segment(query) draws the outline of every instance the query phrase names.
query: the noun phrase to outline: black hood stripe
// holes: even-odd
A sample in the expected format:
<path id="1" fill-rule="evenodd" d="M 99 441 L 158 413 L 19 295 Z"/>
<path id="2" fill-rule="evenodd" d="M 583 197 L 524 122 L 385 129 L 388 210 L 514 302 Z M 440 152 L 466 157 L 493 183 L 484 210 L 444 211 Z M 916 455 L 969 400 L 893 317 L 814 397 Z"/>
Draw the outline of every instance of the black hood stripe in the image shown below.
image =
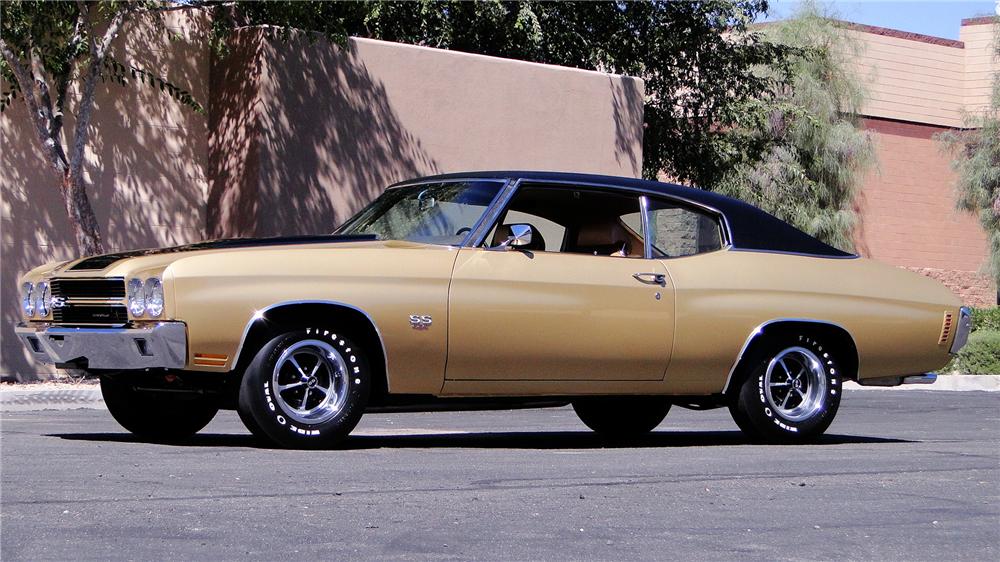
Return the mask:
<path id="1" fill-rule="evenodd" d="M 134 257 L 177 253 L 203 250 L 256 247 L 309 244 L 321 244 L 343 242 L 366 241 L 373 241 L 377 239 L 376 235 L 361 234 L 357 235 L 315 235 L 257 238 L 240 238 L 213 240 L 179 246 L 163 248 L 154 248 L 106 254 L 85 258 L 68 269 L 69 271 L 102 270 L 114 263 L 125 259 Z"/>

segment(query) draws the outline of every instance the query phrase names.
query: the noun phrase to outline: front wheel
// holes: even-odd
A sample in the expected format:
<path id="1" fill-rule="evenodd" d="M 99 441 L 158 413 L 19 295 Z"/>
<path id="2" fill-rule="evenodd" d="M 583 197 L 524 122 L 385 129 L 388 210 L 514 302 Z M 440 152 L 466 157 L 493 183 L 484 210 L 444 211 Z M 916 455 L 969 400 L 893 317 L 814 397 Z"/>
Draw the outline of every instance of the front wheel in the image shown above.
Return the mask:
<path id="1" fill-rule="evenodd" d="M 218 403 L 210 397 L 139 390 L 126 378 L 101 376 L 100 383 L 103 399 L 110 413 L 119 424 L 132 433 L 140 437 L 156 441 L 176 441 L 186 439 L 201 430 L 212 420 L 219 410 Z"/>
<path id="2" fill-rule="evenodd" d="M 239 392 L 238 410 L 247 427 L 256 435 L 265 437 L 281 446 L 292 448 L 316 448 L 332 446 L 345 439 L 360 420 L 366 406 L 370 390 L 371 376 L 365 351 L 347 336 L 336 330 L 308 328 L 285 333 L 274 338 L 259 351 L 245 373 Z"/>
<path id="3" fill-rule="evenodd" d="M 583 423 L 596 432 L 607 437 L 619 438 L 634 437 L 650 432 L 661 423 L 669 411 L 671 404 L 666 399 L 654 397 L 596 397 L 576 399 L 572 403 L 574 410 Z"/>
<path id="4" fill-rule="evenodd" d="M 743 431 L 753 439 L 769 443 L 800 443 L 814 441 L 828 428 L 837 413 L 842 393 L 842 374 L 835 352 L 810 336 L 802 335 L 773 347 L 761 360 L 752 365 L 730 407 L 733 418 Z"/>

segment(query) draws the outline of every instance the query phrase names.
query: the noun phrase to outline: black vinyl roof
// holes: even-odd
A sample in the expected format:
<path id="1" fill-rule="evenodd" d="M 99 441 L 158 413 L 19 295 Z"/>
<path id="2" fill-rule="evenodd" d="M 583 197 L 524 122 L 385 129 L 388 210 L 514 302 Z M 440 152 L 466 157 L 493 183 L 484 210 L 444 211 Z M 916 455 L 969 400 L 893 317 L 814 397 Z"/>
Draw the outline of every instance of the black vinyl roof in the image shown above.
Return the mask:
<path id="1" fill-rule="evenodd" d="M 552 182 L 612 186 L 644 191 L 686 201 L 716 210 L 723 215 L 728 224 L 733 248 L 739 250 L 802 253 L 815 256 L 843 258 L 856 256 L 833 247 L 799 230 L 791 225 L 748 203 L 716 193 L 669 183 L 623 177 L 576 173 L 533 171 L 475 171 L 477 172 L 454 173 L 416 178 L 395 185 L 459 179 L 519 179 L 531 182 Z"/>

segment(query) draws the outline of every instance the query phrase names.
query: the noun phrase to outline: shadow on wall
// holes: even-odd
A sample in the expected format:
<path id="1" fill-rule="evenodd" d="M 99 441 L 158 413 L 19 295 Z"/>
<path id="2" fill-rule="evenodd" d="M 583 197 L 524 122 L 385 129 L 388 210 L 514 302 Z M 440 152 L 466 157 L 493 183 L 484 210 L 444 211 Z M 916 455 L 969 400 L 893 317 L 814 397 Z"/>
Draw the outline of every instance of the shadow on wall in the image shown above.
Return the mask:
<path id="1" fill-rule="evenodd" d="M 391 105 L 383 84 L 371 76 L 355 49 L 344 50 L 320 37 L 299 36 L 286 42 L 267 40 L 262 29 L 245 29 L 237 32 L 230 54 L 213 69 L 213 75 L 223 83 L 213 93 L 213 141 L 210 151 L 211 187 L 208 200 L 207 229 L 209 237 L 293 235 L 329 232 L 396 181 L 439 172 L 439 167 L 414 135 L 406 130 Z"/>
<path id="2" fill-rule="evenodd" d="M 642 178 L 642 147 L 641 142 L 636 147 L 636 138 L 642 138 L 644 114 L 644 90 L 638 86 L 643 83 L 637 79 L 626 77 L 609 77 L 612 99 L 612 115 L 615 127 L 615 160 L 622 166 L 625 159 L 634 177 Z"/>
<path id="3" fill-rule="evenodd" d="M 176 103 L 150 86 L 101 84 L 98 89 L 85 171 L 89 193 L 108 251 L 184 243 L 202 239 L 204 232 L 203 210 L 205 197 L 206 118 Z M 22 101 L 18 100 L 0 116 L 2 163 L 0 167 L 0 189 L 2 193 L 2 271 L 0 281 L 0 374 L 6 380 L 28 381 L 49 377 L 53 369 L 33 362 L 12 331 L 20 317 L 18 276 L 43 263 L 77 257 L 76 243 L 59 190 L 59 177 L 41 154 Z M 166 22 L 183 38 L 171 41 L 162 30 L 138 20 L 125 30 L 115 48 L 116 56 L 137 66 L 163 72 L 173 80 L 188 85 L 199 100 L 204 100 L 207 89 L 207 51 L 202 40 L 187 40 L 208 32 L 208 20 L 178 14 Z M 65 129 L 71 132 L 75 122 L 68 118 Z M 170 49 L 149 48 L 170 42 Z"/>

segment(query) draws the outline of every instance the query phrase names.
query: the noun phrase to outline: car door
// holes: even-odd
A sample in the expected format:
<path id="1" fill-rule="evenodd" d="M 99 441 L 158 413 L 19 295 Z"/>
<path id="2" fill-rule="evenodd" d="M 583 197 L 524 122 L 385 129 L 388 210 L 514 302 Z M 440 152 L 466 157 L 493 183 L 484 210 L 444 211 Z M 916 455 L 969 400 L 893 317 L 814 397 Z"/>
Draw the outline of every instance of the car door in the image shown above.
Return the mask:
<path id="1" fill-rule="evenodd" d="M 531 224 L 537 236 L 544 233 L 545 245 L 524 251 L 488 249 L 500 239 L 490 240 L 481 247 L 462 248 L 457 258 L 449 294 L 449 338 L 446 380 L 591 381 L 662 380 L 670 355 L 674 329 L 673 296 L 666 269 L 658 260 L 645 258 L 641 233 L 633 232 L 619 235 L 632 238 L 629 258 L 605 254 L 622 241 L 608 231 L 626 232 L 622 219 L 630 219 L 639 231 L 639 195 L 610 193 L 568 187 L 536 186 L 520 188 L 497 224 Z M 618 224 L 604 224 L 613 217 Z"/>

